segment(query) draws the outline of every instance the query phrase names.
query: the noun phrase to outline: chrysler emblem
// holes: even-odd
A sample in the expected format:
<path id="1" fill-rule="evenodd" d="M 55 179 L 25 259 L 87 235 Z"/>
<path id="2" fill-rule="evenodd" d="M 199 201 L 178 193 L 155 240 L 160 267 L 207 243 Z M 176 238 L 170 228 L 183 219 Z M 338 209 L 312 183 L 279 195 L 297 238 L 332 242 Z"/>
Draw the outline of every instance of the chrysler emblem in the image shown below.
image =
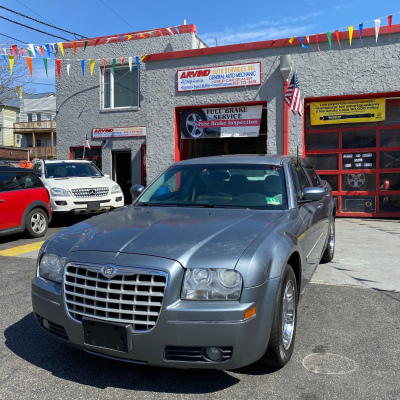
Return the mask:
<path id="1" fill-rule="evenodd" d="M 106 266 L 101 269 L 101 273 L 102 273 L 104 277 L 109 278 L 111 278 L 116 275 L 117 271 L 115 267 L 108 265 L 110 266 Z"/>
<path id="2" fill-rule="evenodd" d="M 95 194 L 95 190 L 94 189 L 90 189 L 88 193 L 89 193 L 90 196 L 94 196 Z"/>

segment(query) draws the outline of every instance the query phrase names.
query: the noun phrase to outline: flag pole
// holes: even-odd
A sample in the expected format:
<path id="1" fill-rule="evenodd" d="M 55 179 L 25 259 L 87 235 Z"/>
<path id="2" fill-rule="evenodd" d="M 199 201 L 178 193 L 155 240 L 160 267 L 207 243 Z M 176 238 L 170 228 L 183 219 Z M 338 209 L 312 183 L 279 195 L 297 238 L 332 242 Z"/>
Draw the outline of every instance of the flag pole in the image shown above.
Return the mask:
<path id="1" fill-rule="evenodd" d="M 297 165 L 299 165 L 299 146 L 298 129 L 298 113 L 296 113 L 296 143 L 297 159 Z"/>
<path id="2" fill-rule="evenodd" d="M 85 142 L 83 151 L 83 155 L 82 159 L 86 159 L 84 158 L 85 156 L 86 142 Z"/>

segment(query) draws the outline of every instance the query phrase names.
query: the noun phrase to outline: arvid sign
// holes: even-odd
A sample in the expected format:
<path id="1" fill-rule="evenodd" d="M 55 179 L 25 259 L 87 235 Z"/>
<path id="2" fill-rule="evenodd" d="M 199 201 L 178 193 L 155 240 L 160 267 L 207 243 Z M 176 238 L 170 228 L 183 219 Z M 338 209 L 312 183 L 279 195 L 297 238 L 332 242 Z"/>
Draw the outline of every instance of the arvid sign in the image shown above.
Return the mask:
<path id="1" fill-rule="evenodd" d="M 139 137 L 146 137 L 146 127 L 140 126 L 138 127 L 122 127 L 100 128 L 92 128 L 92 139 L 120 138 Z"/>
<path id="2" fill-rule="evenodd" d="M 249 86 L 254 86 L 261 85 L 261 62 L 251 63 L 225 66 L 205 67 L 205 68 L 181 70 L 177 71 L 177 88 L 178 92 L 193 91 L 215 89 Z"/>

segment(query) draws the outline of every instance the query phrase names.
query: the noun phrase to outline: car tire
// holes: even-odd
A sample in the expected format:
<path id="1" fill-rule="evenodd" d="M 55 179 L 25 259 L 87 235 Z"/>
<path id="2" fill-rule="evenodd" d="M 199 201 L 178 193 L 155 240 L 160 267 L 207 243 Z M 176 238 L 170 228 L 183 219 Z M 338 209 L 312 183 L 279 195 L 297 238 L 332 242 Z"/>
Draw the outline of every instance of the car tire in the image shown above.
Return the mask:
<path id="1" fill-rule="evenodd" d="M 47 231 L 48 225 L 48 218 L 47 214 L 44 210 L 39 208 L 36 208 L 29 212 L 26 222 L 25 233 L 31 237 L 36 238 L 44 236 Z"/>
<path id="2" fill-rule="evenodd" d="M 195 139 L 200 138 L 204 135 L 205 128 L 198 128 L 196 124 L 200 121 L 207 121 L 207 118 L 205 114 L 202 110 L 196 110 L 191 110 L 183 111 L 181 115 L 181 130 L 183 134 L 186 138 L 193 138 Z"/>
<path id="3" fill-rule="evenodd" d="M 280 368 L 286 365 L 290 359 L 293 352 L 295 339 L 297 320 L 297 310 L 298 294 L 296 277 L 292 268 L 289 264 L 286 264 L 279 285 L 275 302 L 273 319 L 268 346 L 266 351 L 260 360 L 260 364 L 270 367 Z"/>
<path id="4" fill-rule="evenodd" d="M 322 263 L 327 263 L 332 261 L 334 257 L 335 243 L 335 220 L 333 216 L 332 219 L 329 225 L 328 239 L 326 247 L 321 259 Z"/>

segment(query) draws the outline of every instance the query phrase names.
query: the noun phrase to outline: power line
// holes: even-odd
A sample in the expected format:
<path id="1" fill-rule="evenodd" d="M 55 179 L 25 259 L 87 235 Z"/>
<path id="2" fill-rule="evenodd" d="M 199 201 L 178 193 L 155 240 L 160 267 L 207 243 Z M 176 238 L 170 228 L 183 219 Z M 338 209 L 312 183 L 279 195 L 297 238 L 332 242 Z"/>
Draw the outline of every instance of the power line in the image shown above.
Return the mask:
<path id="1" fill-rule="evenodd" d="M 108 8 L 116 15 L 127 24 L 134 30 L 136 29 L 131 25 L 118 14 L 111 8 L 101 0 L 99 1 Z"/>
<path id="2" fill-rule="evenodd" d="M 59 36 L 48 33 L 35 28 L 29 26 L 7 18 L 6 17 L 0 16 L 0 18 L 8 21 L 21 26 L 25 27 L 29 29 L 34 30 L 41 33 L 54 37 L 67 41 L 69 41 L 70 40 Z"/>
<path id="3" fill-rule="evenodd" d="M 18 42 L 22 43 L 27 44 L 26 42 L 20 40 L 4 34 L 0 33 L 0 36 L 3 36 Z"/>
<path id="4" fill-rule="evenodd" d="M 13 13 L 17 14 L 26 18 L 45 25 L 55 29 L 60 30 L 67 33 L 74 35 L 81 36 L 83 39 L 84 37 L 85 36 L 76 33 L 65 30 L 61 28 L 59 28 L 51 24 L 46 23 L 39 20 L 35 19 L 23 14 L 0 5 L 0 8 L 4 9 Z"/>

